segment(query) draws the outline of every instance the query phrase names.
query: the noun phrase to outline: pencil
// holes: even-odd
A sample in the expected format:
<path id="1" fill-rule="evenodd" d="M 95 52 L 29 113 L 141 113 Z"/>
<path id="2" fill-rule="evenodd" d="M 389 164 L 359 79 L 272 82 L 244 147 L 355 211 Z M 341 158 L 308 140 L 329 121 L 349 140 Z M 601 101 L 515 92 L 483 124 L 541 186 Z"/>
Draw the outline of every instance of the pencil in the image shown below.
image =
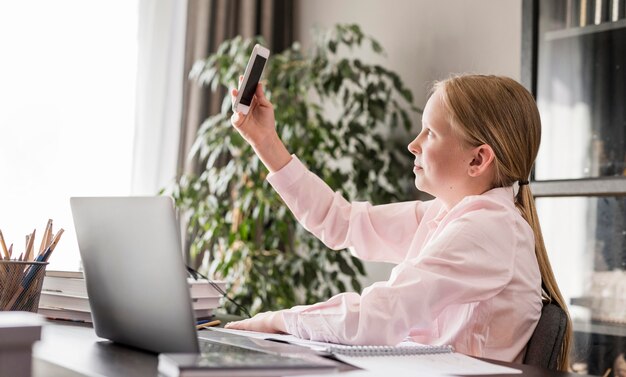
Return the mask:
<path id="1" fill-rule="evenodd" d="M 43 261 L 47 261 L 57 245 L 65 229 L 61 228 L 54 237 L 54 238 L 46 250 L 43 255 L 38 256 L 39 260 L 39 257 L 42 257 Z"/>
<path id="2" fill-rule="evenodd" d="M 0 242 L 2 249 L 2 251 L 6 258 L 10 258 L 10 256 L 7 250 L 7 249 L 4 238 L 1 231 L 0 232 Z"/>
<path id="3" fill-rule="evenodd" d="M 52 225 L 52 219 L 48 219 L 45 229 L 43 233 L 41 242 L 39 250 L 39 254 L 40 254 L 47 248 L 49 241 Z"/>
<path id="4" fill-rule="evenodd" d="M 33 259 L 33 248 L 36 231 L 36 229 L 35 228 L 30 236 L 27 235 L 27 239 L 26 252 L 25 260 L 29 261 Z"/>
<path id="5" fill-rule="evenodd" d="M 197 325 L 196 324 L 196 329 L 199 330 L 208 327 L 212 327 L 221 324 L 221 321 L 219 320 L 215 320 L 209 322 Z"/>

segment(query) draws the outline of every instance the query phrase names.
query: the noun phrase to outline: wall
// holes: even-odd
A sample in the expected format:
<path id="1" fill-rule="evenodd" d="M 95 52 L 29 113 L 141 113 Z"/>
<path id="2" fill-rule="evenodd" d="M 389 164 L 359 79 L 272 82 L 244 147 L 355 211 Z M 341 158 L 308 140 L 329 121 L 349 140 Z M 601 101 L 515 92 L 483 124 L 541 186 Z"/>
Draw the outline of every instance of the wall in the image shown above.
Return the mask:
<path id="1" fill-rule="evenodd" d="M 296 35 L 305 48 L 311 44 L 311 28 L 327 28 L 337 23 L 358 23 L 365 33 L 372 36 L 380 42 L 387 52 L 387 58 L 374 60 L 396 71 L 414 93 L 417 105 L 423 107 L 427 99 L 428 91 L 432 82 L 446 77 L 453 73 L 473 72 L 506 75 L 519 80 L 521 61 L 521 0 L 395 0 L 391 1 L 373 0 L 297 0 L 298 29 Z M 368 264 L 368 278 L 365 283 L 386 279 L 391 266 L 379 264 Z M 359 52 L 363 59 L 374 58 L 366 52 Z M 420 122 L 415 118 L 415 132 L 419 132 Z"/>

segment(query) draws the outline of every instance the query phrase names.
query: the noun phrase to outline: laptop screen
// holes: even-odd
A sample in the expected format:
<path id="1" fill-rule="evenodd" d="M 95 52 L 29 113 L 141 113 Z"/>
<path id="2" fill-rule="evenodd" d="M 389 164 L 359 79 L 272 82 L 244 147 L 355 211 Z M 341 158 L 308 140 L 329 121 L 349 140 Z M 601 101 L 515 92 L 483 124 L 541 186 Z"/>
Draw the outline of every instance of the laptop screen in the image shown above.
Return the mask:
<path id="1" fill-rule="evenodd" d="M 101 337 L 127 345 L 158 353 L 167 352 L 198 352 L 198 342 L 184 264 L 178 224 L 172 198 L 161 197 L 73 197 L 70 201 L 96 334 Z"/>

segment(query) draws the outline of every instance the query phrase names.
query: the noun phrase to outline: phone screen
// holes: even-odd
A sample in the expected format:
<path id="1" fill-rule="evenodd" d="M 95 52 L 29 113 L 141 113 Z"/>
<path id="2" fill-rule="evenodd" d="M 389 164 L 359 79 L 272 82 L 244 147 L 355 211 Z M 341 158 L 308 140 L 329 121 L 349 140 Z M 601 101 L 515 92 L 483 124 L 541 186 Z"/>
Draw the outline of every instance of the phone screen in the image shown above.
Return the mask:
<path id="1" fill-rule="evenodd" d="M 247 106 L 250 106 L 252 100 L 258 83 L 260 79 L 266 60 L 263 56 L 256 55 L 252 68 L 244 89 L 241 96 L 240 103 Z"/>

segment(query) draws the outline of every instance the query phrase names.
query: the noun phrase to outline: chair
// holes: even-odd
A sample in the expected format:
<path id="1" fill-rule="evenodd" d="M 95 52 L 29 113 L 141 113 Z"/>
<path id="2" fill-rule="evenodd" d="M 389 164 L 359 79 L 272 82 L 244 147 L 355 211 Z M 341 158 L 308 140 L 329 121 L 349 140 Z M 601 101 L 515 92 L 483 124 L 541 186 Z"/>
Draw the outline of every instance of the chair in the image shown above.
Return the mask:
<path id="1" fill-rule="evenodd" d="M 564 338 L 567 321 L 567 315 L 560 307 L 552 303 L 548 303 L 543 306 L 541 315 L 538 323 L 527 345 L 526 353 L 523 362 L 525 364 L 539 366 L 554 370 L 558 369 L 557 360 Z"/>

